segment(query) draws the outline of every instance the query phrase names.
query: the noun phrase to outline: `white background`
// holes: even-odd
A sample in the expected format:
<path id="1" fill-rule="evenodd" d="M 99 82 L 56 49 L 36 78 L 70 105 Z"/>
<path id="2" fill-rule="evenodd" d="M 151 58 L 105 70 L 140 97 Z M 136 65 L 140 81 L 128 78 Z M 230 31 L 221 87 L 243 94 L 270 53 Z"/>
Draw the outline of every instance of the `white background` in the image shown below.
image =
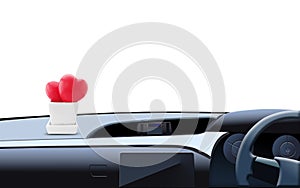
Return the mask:
<path id="1" fill-rule="evenodd" d="M 109 32 L 124 26 L 141 22 L 162 22 L 172 24 L 183 28 L 197 36 L 208 48 L 215 58 L 223 75 L 226 89 L 226 111 L 262 108 L 277 108 L 300 109 L 300 1 L 277 1 L 273 0 L 265 1 L 257 0 L 247 1 L 235 0 L 205 1 L 193 1 L 157 0 L 143 1 L 139 0 L 115 1 L 53 1 L 11 1 L 0 1 L 0 117 L 5 117 L 48 114 L 48 100 L 44 89 L 47 82 L 53 80 L 59 80 L 61 76 L 67 73 L 75 74 L 79 64 L 87 51 L 95 42 Z M 166 104 L 166 110 L 181 110 L 175 92 L 163 84 L 155 84 L 149 82 L 135 89 L 129 98 L 131 111 L 148 110 L 150 100 L 140 96 L 145 90 L 142 88 L 165 89 L 160 96 L 154 96 L 162 99 Z M 198 93 L 205 93 L 206 98 L 199 110 L 209 110 L 210 101 L 206 86 L 196 88 Z M 113 111 L 109 103 L 99 102 L 96 107 L 101 111 Z M 106 86 L 98 87 L 97 94 L 103 88 L 114 84 L 107 81 Z M 195 83 L 194 77 L 200 74 L 192 71 L 190 74 Z M 109 95 L 99 95 L 100 99 Z M 103 89 L 103 93 L 110 93 Z M 147 56 L 147 51 L 142 52 Z"/>

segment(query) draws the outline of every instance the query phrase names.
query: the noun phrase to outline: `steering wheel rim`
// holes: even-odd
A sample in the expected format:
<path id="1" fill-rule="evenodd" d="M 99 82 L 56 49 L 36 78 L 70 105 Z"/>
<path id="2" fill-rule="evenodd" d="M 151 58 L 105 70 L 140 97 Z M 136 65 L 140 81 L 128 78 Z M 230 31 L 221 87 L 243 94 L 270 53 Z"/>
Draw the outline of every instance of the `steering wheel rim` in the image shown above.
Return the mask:
<path id="1" fill-rule="evenodd" d="M 239 186 L 248 186 L 250 185 L 248 181 L 248 176 L 252 174 L 252 167 L 253 163 L 257 157 L 251 151 L 254 144 L 256 140 L 262 132 L 270 126 L 271 126 L 273 122 L 283 119 L 290 118 L 296 118 L 300 116 L 298 111 L 282 111 L 284 112 L 279 112 L 268 116 L 264 118 L 255 124 L 248 132 L 245 136 L 240 146 L 237 156 L 235 169 L 236 175 L 236 179 Z M 273 159 L 268 159 L 271 160 Z"/>

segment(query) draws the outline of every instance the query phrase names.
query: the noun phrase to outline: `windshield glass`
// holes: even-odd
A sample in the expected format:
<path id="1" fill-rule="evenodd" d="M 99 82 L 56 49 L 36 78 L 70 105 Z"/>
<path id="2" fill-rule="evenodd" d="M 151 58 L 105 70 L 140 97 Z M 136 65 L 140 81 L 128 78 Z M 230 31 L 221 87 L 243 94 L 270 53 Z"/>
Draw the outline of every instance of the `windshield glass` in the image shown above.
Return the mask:
<path id="1" fill-rule="evenodd" d="M 195 11 L 183 9 L 181 5 L 172 2 L 174 10 L 166 14 L 165 10 L 169 10 L 169 3 L 161 3 L 160 11 L 153 13 L 152 9 L 157 9 L 156 5 L 147 4 L 143 11 L 136 9 L 132 6 L 124 4 L 116 7 L 113 3 L 95 2 L 91 4 L 74 3 L 70 10 L 70 3 L 37 4 L 3 1 L 0 5 L 0 83 L 1 87 L 0 100 L 0 118 L 27 116 L 49 115 L 49 99 L 46 93 L 46 84 L 51 81 L 59 82 L 64 75 L 71 74 L 87 81 L 88 87 L 86 96 L 79 101 L 78 113 L 127 112 L 152 111 L 202 111 L 227 112 L 254 109 L 300 109 L 299 65 L 300 57 L 298 51 L 300 42 L 298 25 L 299 11 L 292 14 L 281 14 L 279 20 L 275 14 L 267 15 L 277 21 L 268 22 L 268 26 L 258 30 L 252 30 L 258 26 L 266 26 L 265 12 L 258 12 L 251 22 L 244 22 L 252 13 L 240 11 L 235 14 L 227 14 L 226 9 L 218 9 L 220 17 L 206 10 L 198 11 L 203 6 L 195 5 Z M 205 21 L 198 18 L 210 18 L 214 21 Z M 231 15 L 240 15 L 233 19 Z M 279 28 L 280 24 L 285 26 Z"/>

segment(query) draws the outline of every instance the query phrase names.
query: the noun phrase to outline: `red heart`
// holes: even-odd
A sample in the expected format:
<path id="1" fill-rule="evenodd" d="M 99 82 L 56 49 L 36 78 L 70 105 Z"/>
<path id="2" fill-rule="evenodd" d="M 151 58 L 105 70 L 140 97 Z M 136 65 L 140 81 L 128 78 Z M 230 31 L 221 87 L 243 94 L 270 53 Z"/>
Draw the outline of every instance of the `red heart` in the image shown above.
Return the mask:
<path id="1" fill-rule="evenodd" d="M 60 96 L 58 88 L 59 84 L 58 82 L 53 81 L 48 83 L 47 82 L 46 89 L 46 93 L 49 98 L 50 98 L 51 102 L 62 102 L 62 100 Z"/>
<path id="2" fill-rule="evenodd" d="M 65 102 L 76 102 L 83 98 L 86 95 L 88 87 L 87 82 L 86 84 L 85 80 L 79 79 L 70 74 L 67 74 L 62 77 L 59 83 L 59 84 L 58 88 L 61 99 Z"/>

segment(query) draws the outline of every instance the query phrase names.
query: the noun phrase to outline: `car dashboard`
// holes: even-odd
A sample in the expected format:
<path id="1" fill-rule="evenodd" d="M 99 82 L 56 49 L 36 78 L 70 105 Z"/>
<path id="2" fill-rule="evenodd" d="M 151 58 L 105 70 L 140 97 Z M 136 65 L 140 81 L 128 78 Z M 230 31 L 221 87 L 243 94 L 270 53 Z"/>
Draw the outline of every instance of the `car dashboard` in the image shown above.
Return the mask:
<path id="1" fill-rule="evenodd" d="M 38 187 L 45 185 L 50 186 L 119 187 L 235 187 L 239 185 L 236 179 L 236 160 L 240 145 L 247 132 L 258 122 L 265 117 L 285 110 L 252 110 L 228 113 L 169 112 L 114 113 L 100 114 L 83 114 L 78 116 L 79 133 L 75 135 L 47 135 L 45 126 L 49 120 L 49 116 L 5 119 L 0 120 L 0 181 L 4 184 L 13 187 L 25 186 Z M 255 155 L 272 159 L 277 156 L 295 159 L 299 161 L 300 119 L 296 118 L 276 122 L 262 133 L 255 142 L 252 151 Z M 279 176 L 279 169 L 271 166 L 267 166 L 257 162 L 253 167 L 253 174 L 249 179 L 250 185 L 275 187 Z"/>

